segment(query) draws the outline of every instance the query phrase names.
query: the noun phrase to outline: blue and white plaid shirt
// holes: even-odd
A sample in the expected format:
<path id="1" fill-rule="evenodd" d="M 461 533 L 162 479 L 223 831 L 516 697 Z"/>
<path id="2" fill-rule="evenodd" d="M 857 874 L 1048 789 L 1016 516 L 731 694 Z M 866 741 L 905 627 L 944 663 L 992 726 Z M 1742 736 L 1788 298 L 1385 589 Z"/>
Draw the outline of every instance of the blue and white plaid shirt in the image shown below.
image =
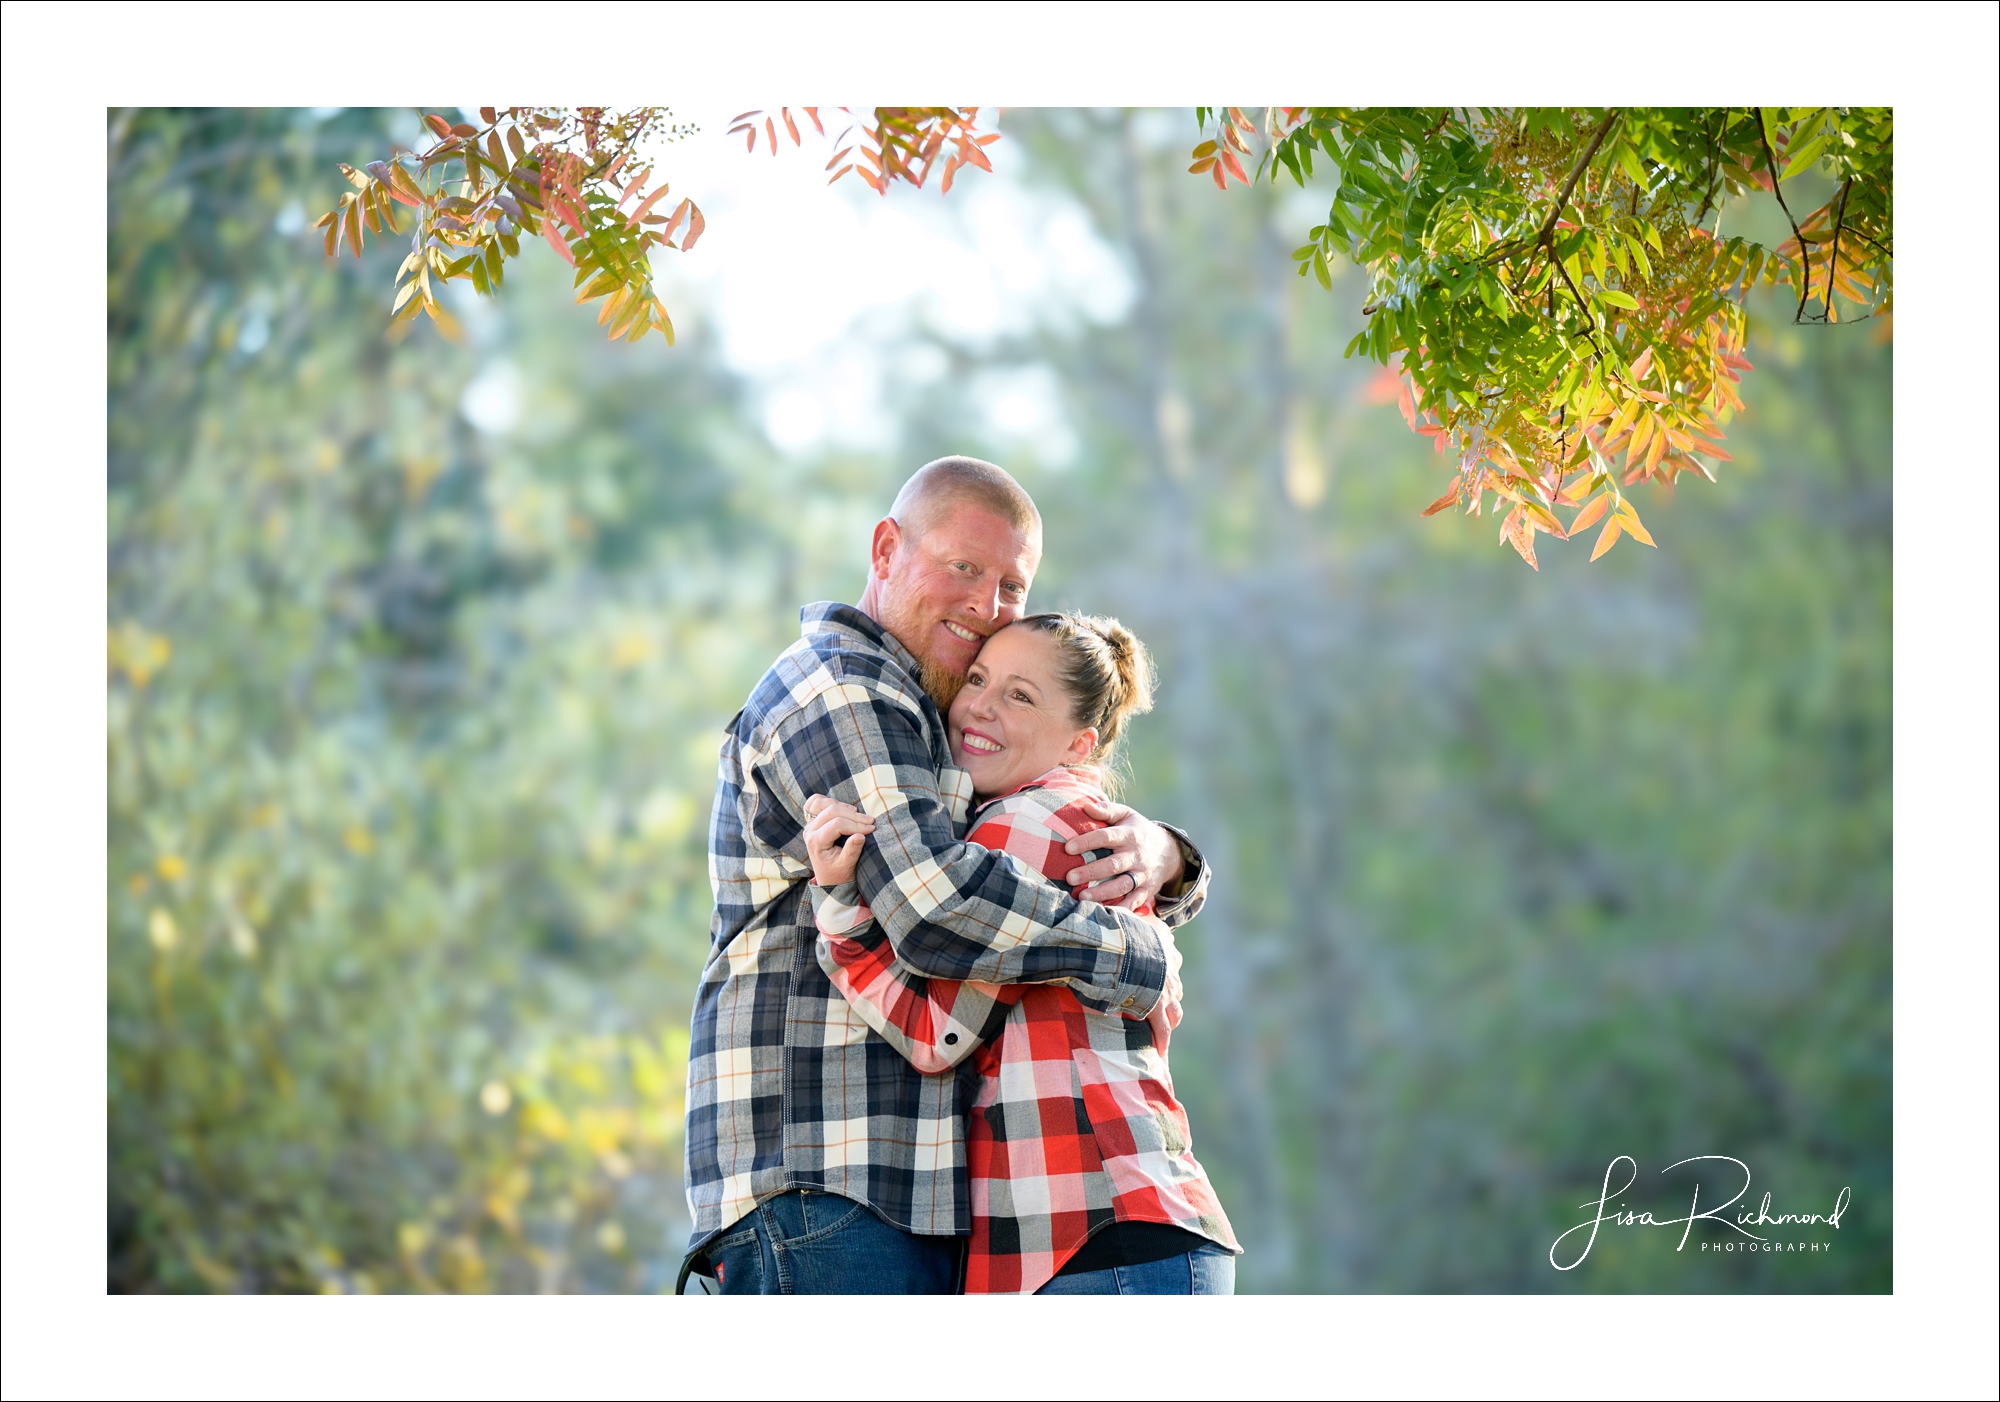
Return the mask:
<path id="1" fill-rule="evenodd" d="M 1090 1006 L 1143 1018 L 1162 994 L 1168 961 L 1157 927 L 1125 910 L 1078 901 L 1015 857 L 964 843 L 971 781 L 951 760 L 944 720 L 920 684 L 917 659 L 874 620 L 850 605 L 820 602 L 801 610 L 802 637 L 774 661 L 724 735 L 709 840 L 714 910 L 711 951 L 695 998 L 687 1088 L 686 1180 L 697 1246 L 739 1219 L 761 1198 L 802 1187 L 854 1198 L 906 1232 L 965 1235 L 971 1229 L 962 1126 L 963 1074 L 920 1074 L 835 991 L 818 963 L 804 831 L 806 797 L 818 792 L 856 805 L 877 820 L 856 872 L 859 889 L 903 965 L 927 977 L 1000 983 L 1064 983 Z M 1181 897 L 1161 905 L 1170 926 L 1192 918 L 1205 898 L 1209 869 L 1182 838 L 1189 861 Z"/>

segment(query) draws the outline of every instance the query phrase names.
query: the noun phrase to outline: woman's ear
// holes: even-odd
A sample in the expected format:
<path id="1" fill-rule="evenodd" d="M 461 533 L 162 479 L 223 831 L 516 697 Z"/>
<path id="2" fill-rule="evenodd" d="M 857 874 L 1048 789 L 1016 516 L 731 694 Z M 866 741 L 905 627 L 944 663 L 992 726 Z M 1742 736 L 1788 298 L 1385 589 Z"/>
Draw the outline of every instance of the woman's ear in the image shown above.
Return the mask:
<path id="1" fill-rule="evenodd" d="M 1098 745 L 1098 731 L 1093 727 L 1078 731 L 1065 751 L 1065 757 L 1072 762 L 1082 762 L 1087 761 Z"/>

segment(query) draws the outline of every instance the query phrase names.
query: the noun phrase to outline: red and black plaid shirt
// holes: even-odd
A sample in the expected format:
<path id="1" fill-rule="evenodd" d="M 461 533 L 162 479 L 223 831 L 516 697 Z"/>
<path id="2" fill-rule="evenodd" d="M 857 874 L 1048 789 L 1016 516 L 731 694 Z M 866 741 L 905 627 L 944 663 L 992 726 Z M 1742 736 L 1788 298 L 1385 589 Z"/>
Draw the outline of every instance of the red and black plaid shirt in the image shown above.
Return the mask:
<path id="1" fill-rule="evenodd" d="M 979 1080 L 965 1136 L 973 1221 L 967 1293 L 1034 1293 L 1096 1232 L 1114 1221 L 1169 1223 L 1240 1251 L 1211 1184 L 1192 1154 L 1187 1116 L 1174 1095 L 1167 1063 L 1167 1035 L 1149 1023 L 1088 1010 L 1068 988 L 1053 984 L 1001 985 L 924 978 L 900 963 L 887 941 L 871 934 L 872 915 L 852 884 L 813 891 L 820 963 L 833 985 L 864 1020 L 924 1073 L 939 1073 L 970 1059 Z M 1057 883 L 1086 858 L 1065 852 L 1067 841 L 1105 825 L 1082 811 L 1082 804 L 1105 801 L 1095 769 L 1063 766 L 975 813 L 968 842 L 1013 855 Z"/>

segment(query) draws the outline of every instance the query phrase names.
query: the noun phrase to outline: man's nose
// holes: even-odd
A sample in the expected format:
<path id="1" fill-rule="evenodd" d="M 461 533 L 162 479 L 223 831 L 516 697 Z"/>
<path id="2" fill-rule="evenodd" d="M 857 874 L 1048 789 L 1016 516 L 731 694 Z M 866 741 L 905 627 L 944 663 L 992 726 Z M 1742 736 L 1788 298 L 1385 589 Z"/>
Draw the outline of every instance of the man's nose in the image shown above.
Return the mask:
<path id="1" fill-rule="evenodd" d="M 999 622 L 1003 606 L 1002 590 L 996 585 L 991 587 L 976 586 L 965 602 L 967 613 L 989 626 Z"/>

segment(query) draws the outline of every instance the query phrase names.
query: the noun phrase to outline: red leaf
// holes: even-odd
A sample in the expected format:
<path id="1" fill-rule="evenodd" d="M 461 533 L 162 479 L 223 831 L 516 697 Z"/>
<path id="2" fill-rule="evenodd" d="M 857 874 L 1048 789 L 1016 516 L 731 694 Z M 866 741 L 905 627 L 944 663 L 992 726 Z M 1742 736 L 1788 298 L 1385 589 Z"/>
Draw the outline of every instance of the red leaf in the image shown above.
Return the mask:
<path id="1" fill-rule="evenodd" d="M 433 114 L 427 114 L 424 119 L 434 132 L 441 138 L 449 137 L 453 130 L 452 125 L 439 115 Z"/>
<path id="2" fill-rule="evenodd" d="M 575 260 L 565 240 L 558 230 L 554 219 L 543 219 L 542 224 L 543 232 L 548 242 L 555 251 L 567 264 L 574 266 Z"/>
<path id="3" fill-rule="evenodd" d="M 1409 427 L 1413 430 L 1417 428 L 1415 407 L 1410 382 L 1406 379 L 1399 376 L 1397 380 L 1398 399 L 1401 411 Z"/>
<path id="4" fill-rule="evenodd" d="M 690 202 L 689 207 L 690 214 L 688 230 L 682 240 L 680 247 L 683 252 L 691 251 L 696 241 L 705 229 L 705 221 L 699 209 Z"/>

